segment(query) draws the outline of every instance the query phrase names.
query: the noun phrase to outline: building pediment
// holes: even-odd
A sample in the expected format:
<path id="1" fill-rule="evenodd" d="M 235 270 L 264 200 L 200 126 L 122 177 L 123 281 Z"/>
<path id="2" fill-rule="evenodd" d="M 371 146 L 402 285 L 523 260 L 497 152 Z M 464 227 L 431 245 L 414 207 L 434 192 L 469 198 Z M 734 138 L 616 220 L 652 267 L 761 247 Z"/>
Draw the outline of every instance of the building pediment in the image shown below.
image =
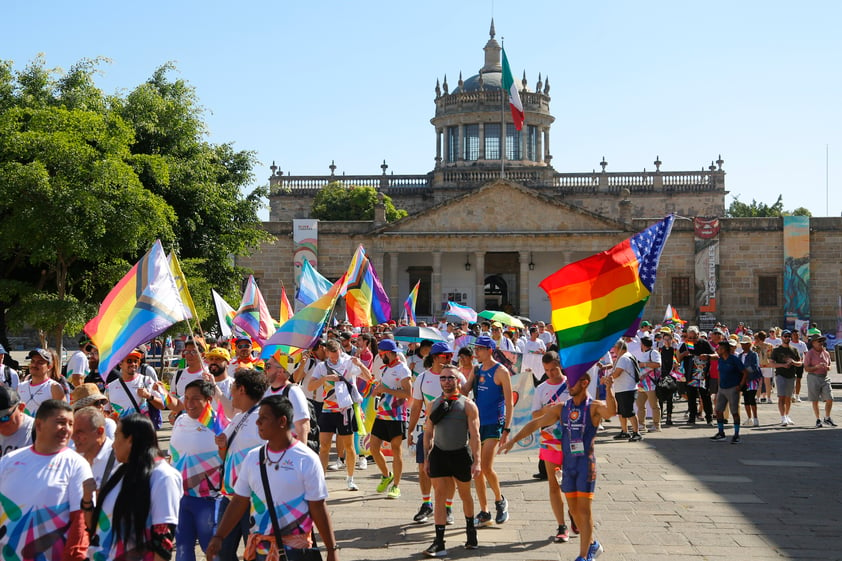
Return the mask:
<path id="1" fill-rule="evenodd" d="M 498 179 L 462 196 L 447 200 L 428 209 L 378 229 L 373 233 L 396 234 L 439 233 L 443 234 L 470 233 L 486 233 L 498 235 L 509 233 L 571 233 L 624 231 L 629 228 L 622 223 L 548 196 L 514 182 L 503 179 Z"/>

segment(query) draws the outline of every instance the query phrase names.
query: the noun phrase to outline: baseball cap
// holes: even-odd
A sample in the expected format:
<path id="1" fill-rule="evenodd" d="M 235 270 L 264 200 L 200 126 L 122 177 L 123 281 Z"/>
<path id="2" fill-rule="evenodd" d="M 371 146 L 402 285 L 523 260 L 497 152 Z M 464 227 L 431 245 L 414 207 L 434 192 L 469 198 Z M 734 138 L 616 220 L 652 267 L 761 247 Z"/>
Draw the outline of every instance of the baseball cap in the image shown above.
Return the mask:
<path id="1" fill-rule="evenodd" d="M 228 350 L 224 348 L 220 347 L 215 347 L 204 354 L 205 359 L 215 358 L 219 358 L 226 361 L 230 361 L 230 354 Z"/>
<path id="2" fill-rule="evenodd" d="M 0 344 L 0 354 L 8 354 L 6 350 L 3 346 L 4 345 Z"/>
<path id="3" fill-rule="evenodd" d="M 394 340 L 388 339 L 383 339 L 378 343 L 377 347 L 379 351 L 396 352 L 398 351 L 398 347 Z"/>
<path id="4" fill-rule="evenodd" d="M 36 348 L 32 350 L 27 354 L 27 359 L 31 360 L 35 355 L 38 355 L 48 363 L 52 365 L 52 356 L 50 352 L 45 349 L 41 348 Z"/>
<path id="5" fill-rule="evenodd" d="M 641 322 L 640 326 L 643 327 L 651 327 L 651 323 L 645 320 Z"/>
<path id="6" fill-rule="evenodd" d="M 144 358 L 144 354 L 142 350 L 138 348 L 135 348 L 135 349 L 128 353 L 124 358 L 134 357 L 140 359 Z"/>
<path id="7" fill-rule="evenodd" d="M 790 330 L 784 330 L 781 335 L 783 336 L 787 336 L 787 335 L 791 336 L 791 334 L 792 334 Z"/>
<path id="8" fill-rule="evenodd" d="M 250 345 L 251 343 L 251 339 L 248 337 L 244 337 L 240 336 L 242 337 L 237 337 L 235 340 L 235 344 L 241 342 L 241 341 L 248 342 Z"/>
<path id="9" fill-rule="evenodd" d="M 724 335 L 724 333 L 720 328 L 716 327 L 709 333 L 712 334 Z"/>
<path id="10" fill-rule="evenodd" d="M 488 336 L 479 336 L 474 343 L 474 347 L 483 347 L 488 348 L 493 350 L 496 349 L 496 344 L 492 338 Z"/>
<path id="11" fill-rule="evenodd" d="M 430 352 L 430 355 L 449 354 L 453 354 L 453 351 L 447 343 L 443 342 L 437 342 L 432 345 Z"/>
<path id="12" fill-rule="evenodd" d="M 19 396 L 16 390 L 9 388 L 4 385 L 0 385 L 0 417 L 10 414 L 20 402 Z"/>
<path id="13" fill-rule="evenodd" d="M 491 323 L 491 327 L 496 328 L 502 328 L 502 326 L 501 322 L 497 321 L 495 321 Z"/>

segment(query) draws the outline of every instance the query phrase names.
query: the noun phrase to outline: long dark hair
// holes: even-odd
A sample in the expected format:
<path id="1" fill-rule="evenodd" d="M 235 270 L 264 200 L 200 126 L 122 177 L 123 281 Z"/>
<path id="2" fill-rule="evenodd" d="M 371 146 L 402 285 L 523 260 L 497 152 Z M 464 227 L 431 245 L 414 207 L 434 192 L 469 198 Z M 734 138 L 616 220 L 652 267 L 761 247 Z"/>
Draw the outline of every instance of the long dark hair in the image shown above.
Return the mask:
<path id="1" fill-rule="evenodd" d="M 123 483 L 115 502 L 112 520 L 115 535 L 124 542 L 133 537 L 135 545 L 141 547 L 146 538 L 147 520 L 151 506 L 151 487 L 150 480 L 155 461 L 159 451 L 157 435 L 152 423 L 147 416 L 135 413 L 121 419 L 118 428 L 124 437 L 132 437 L 132 443 L 128 461 L 120 466 L 108 480 L 99 494 L 93 517 L 94 525 L 92 532 L 95 533 L 104 499 L 119 482 Z"/>

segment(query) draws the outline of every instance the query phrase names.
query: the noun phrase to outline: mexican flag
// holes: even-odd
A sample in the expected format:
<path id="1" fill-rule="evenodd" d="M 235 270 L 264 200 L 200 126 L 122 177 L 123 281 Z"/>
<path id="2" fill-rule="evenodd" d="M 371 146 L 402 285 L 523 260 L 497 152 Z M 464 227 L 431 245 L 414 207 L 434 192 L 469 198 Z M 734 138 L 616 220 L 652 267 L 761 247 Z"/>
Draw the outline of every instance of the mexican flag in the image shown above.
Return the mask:
<path id="1" fill-rule="evenodd" d="M 509 98 L 509 103 L 514 123 L 516 130 L 520 131 L 523 127 L 524 121 L 524 109 L 516 86 L 513 77 L 505 51 L 505 49 L 502 50 L 503 64 L 503 74 L 502 79 L 503 85 L 503 89 L 508 92 Z"/>

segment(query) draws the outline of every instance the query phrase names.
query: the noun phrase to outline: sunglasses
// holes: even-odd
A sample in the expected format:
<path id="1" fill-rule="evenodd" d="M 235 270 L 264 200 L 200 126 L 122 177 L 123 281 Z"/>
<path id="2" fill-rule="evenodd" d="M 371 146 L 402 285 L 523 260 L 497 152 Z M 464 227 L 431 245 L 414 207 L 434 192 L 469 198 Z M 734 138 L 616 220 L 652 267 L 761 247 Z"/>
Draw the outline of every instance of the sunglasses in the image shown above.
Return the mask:
<path id="1" fill-rule="evenodd" d="M 125 361 L 129 364 L 139 364 L 139 359 L 133 358 L 129 358 Z"/>
<path id="2" fill-rule="evenodd" d="M 440 380 L 448 380 L 453 381 L 457 379 L 457 377 L 455 376 L 440 376 Z"/>
<path id="3" fill-rule="evenodd" d="M 185 355 L 197 355 L 200 353 L 196 350 L 184 350 L 182 354 Z"/>
<path id="4" fill-rule="evenodd" d="M 237 347 L 239 349 L 250 349 L 252 345 L 248 344 L 238 344 Z"/>
<path id="5" fill-rule="evenodd" d="M 11 417 L 12 413 L 10 413 L 3 416 L 0 416 L 0 423 L 5 423 L 9 421 Z M 17 405 L 16 403 L 15 406 Z"/>

